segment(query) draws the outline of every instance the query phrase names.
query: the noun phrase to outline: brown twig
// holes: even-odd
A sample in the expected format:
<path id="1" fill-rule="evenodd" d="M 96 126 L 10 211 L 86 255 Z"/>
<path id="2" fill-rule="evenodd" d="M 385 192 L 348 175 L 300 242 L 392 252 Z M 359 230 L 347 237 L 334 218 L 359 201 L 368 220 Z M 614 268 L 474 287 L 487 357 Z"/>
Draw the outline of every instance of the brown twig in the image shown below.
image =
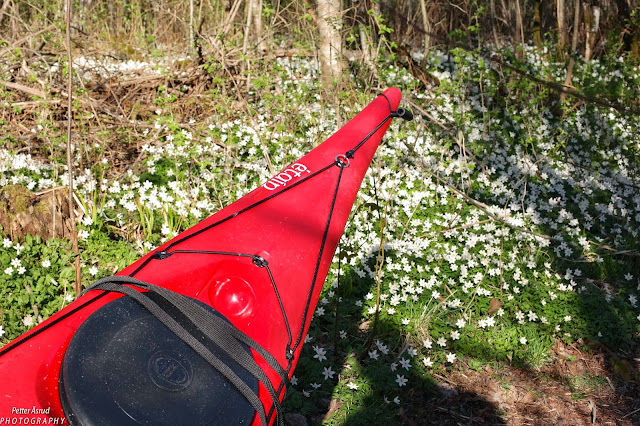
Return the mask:
<path id="1" fill-rule="evenodd" d="M 30 95 L 39 97 L 43 98 L 47 95 L 45 93 L 37 89 L 33 88 L 17 83 L 10 82 L 6 81 L 0 81 L 0 85 L 4 85 L 7 88 L 15 91 L 19 91 Z"/>
<path id="2" fill-rule="evenodd" d="M 419 236 L 420 237 L 426 237 L 430 235 L 444 233 L 452 231 L 455 231 L 482 224 L 502 219 L 511 216 L 509 215 L 502 215 L 497 217 L 492 217 L 489 219 L 478 221 L 473 223 L 467 224 L 453 228 L 450 228 L 432 232 L 426 233 Z"/>
<path id="3" fill-rule="evenodd" d="M 71 24 L 71 0 L 65 0 L 66 12 L 66 26 L 65 30 L 68 67 L 67 94 L 67 157 L 68 179 L 68 202 L 70 226 L 70 232 L 75 260 L 75 297 L 78 298 L 82 289 L 81 280 L 81 273 L 80 256 L 78 244 L 78 234 L 74 211 L 73 188 L 73 176 L 72 147 L 71 140 L 73 116 L 72 103 L 73 66 L 71 48 L 70 28 Z"/>
<path id="4" fill-rule="evenodd" d="M 597 246 L 602 249 L 609 251 L 611 251 L 613 255 L 622 255 L 634 257 L 639 257 L 640 259 L 640 252 L 632 250 L 620 250 L 614 247 L 604 244 L 595 242 L 595 241 L 590 240 L 589 243 Z"/>

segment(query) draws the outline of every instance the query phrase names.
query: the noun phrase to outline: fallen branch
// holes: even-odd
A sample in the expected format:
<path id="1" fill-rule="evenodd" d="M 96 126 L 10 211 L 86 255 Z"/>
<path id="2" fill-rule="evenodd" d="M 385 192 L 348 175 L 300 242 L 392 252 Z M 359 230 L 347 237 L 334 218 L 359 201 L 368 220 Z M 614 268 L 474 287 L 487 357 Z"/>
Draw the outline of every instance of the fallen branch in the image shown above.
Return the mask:
<path id="1" fill-rule="evenodd" d="M 429 120 L 445 131 L 447 132 L 451 132 L 451 129 L 450 129 L 430 114 L 424 109 L 416 103 L 409 99 L 407 101 L 411 107 L 419 111 L 422 115 L 426 116 Z"/>
<path id="2" fill-rule="evenodd" d="M 7 88 L 15 91 L 19 91 L 34 96 L 45 98 L 46 94 L 40 90 L 23 85 L 22 84 L 5 81 L 0 80 L 0 85 L 4 85 Z"/>
<path id="3" fill-rule="evenodd" d="M 623 419 L 632 415 L 640 411 L 640 408 L 637 409 L 628 413 L 624 416 L 621 418 Z"/>
<path id="4" fill-rule="evenodd" d="M 477 225 L 486 223 L 490 222 L 511 216 L 509 215 L 503 215 L 496 218 L 492 218 L 456 227 L 457 228 L 450 228 L 438 231 L 423 234 L 418 237 L 426 237 L 430 235 L 444 233 L 452 231 L 456 231 L 462 229 L 463 229 Z"/>
<path id="5" fill-rule="evenodd" d="M 460 139 L 458 135 L 454 134 L 452 130 L 444 124 L 431 115 L 426 110 L 416 103 L 409 99 L 407 101 L 411 107 L 418 111 L 425 116 L 431 121 L 452 137 L 458 145 L 466 154 L 470 156 L 479 164 L 481 169 L 483 173 L 487 173 L 484 167 L 478 160 L 477 156 L 469 149 L 466 146 Z"/>
<path id="6" fill-rule="evenodd" d="M 126 87 L 134 85 L 139 85 L 141 84 L 158 80 L 166 80 L 168 76 L 160 75 L 143 75 L 145 76 L 135 77 L 127 80 L 119 81 L 116 86 L 122 87 Z"/>
<path id="7" fill-rule="evenodd" d="M 9 106 L 22 108 L 35 107 L 44 104 L 59 104 L 62 102 L 58 99 L 42 99 L 44 100 L 31 101 L 17 102 L 13 102 L 9 103 Z"/>
<path id="8" fill-rule="evenodd" d="M 640 253 L 636 251 L 632 250 L 621 250 L 611 246 L 605 244 L 601 244 L 593 241 L 589 241 L 589 243 L 599 247 L 600 248 L 609 251 L 611 251 L 613 255 L 621 255 L 635 257 L 640 257 Z"/>

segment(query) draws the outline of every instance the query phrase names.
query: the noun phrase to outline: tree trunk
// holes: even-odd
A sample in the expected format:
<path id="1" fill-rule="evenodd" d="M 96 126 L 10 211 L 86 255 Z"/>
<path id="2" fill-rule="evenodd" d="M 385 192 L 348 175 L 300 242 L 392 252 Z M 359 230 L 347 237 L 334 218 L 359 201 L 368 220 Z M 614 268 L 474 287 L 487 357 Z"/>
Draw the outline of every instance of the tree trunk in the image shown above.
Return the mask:
<path id="1" fill-rule="evenodd" d="M 365 29 L 363 25 L 359 25 L 360 42 L 362 50 L 363 58 L 364 63 L 371 73 L 371 77 L 375 80 L 375 83 L 380 82 L 379 77 L 377 71 L 376 65 L 372 57 L 371 53 L 373 49 L 372 43 L 366 33 Z"/>
<path id="2" fill-rule="evenodd" d="M 626 27 L 622 34 L 622 38 L 625 51 L 632 52 L 632 46 L 634 42 L 634 39 L 637 39 L 637 25 L 638 17 L 637 12 L 634 20 L 631 19 L 631 6 L 628 2 L 628 0 L 614 0 L 617 10 L 617 17 L 622 26 Z"/>
<path id="3" fill-rule="evenodd" d="M 342 65 L 341 50 L 342 42 L 340 30 L 342 20 L 340 14 L 340 0 L 318 0 L 317 7 L 319 39 L 318 43 L 319 57 L 321 65 L 321 74 L 323 85 L 328 89 L 335 85 L 338 86 L 341 80 L 342 74 Z"/>
<path id="4" fill-rule="evenodd" d="M 564 58 L 568 44 L 568 40 L 565 16 L 565 0 L 556 0 L 557 24 L 558 29 L 557 58 Z"/>
<path id="5" fill-rule="evenodd" d="M 4 22 L 5 15 L 5 11 L 8 9 L 10 2 L 10 0 L 3 0 L 2 5 L 0 8 L 0 27 L 2 27 Z"/>
<path id="6" fill-rule="evenodd" d="M 637 63 L 640 57 L 640 17 L 635 17 L 634 21 L 631 25 L 631 39 L 629 45 L 630 58 Z"/>
<path id="7" fill-rule="evenodd" d="M 572 32 L 571 54 L 573 55 L 577 54 L 578 46 L 580 23 L 580 0 L 574 0 L 574 18 Z"/>
<path id="8" fill-rule="evenodd" d="M 247 54 L 249 42 L 249 38 L 250 30 L 252 23 L 251 23 L 254 7 L 254 3 L 258 0 L 248 0 L 246 7 L 246 23 L 244 29 L 244 36 L 242 48 L 242 55 L 243 59 L 241 65 L 241 74 L 245 75 L 245 71 L 247 71 L 246 85 L 247 91 L 249 90 L 251 78 L 250 77 L 248 68 L 250 67 L 250 63 Z"/>
<path id="9" fill-rule="evenodd" d="M 258 49 L 261 54 L 264 54 L 267 50 L 266 40 L 265 39 L 263 29 L 263 21 L 262 16 L 263 0 L 254 0 L 253 7 L 254 5 L 253 15 L 253 19 L 255 30 L 255 36 L 257 43 Z"/>
<path id="10" fill-rule="evenodd" d="M 600 13 L 600 8 L 597 6 L 591 6 L 587 3 L 583 3 L 585 22 L 586 37 L 585 46 L 585 54 L 584 56 L 586 61 L 591 61 L 597 38 L 597 32 L 599 31 Z"/>
<path id="11" fill-rule="evenodd" d="M 427 13 L 427 7 L 426 0 L 420 0 L 420 4 L 423 21 L 424 35 L 423 41 L 424 43 L 424 52 L 425 60 L 428 55 L 431 45 L 431 28 Z"/>
<path id="12" fill-rule="evenodd" d="M 194 26 L 194 0 L 190 0 L 189 5 L 189 49 L 191 52 L 195 51 L 195 47 Z"/>
<path id="13" fill-rule="evenodd" d="M 534 4 L 534 12 L 533 25 L 532 36 L 534 45 L 539 49 L 542 49 L 541 26 L 541 17 L 540 12 L 541 0 L 536 0 Z"/>
<path id="14" fill-rule="evenodd" d="M 516 27 L 516 31 L 515 38 L 520 40 L 520 48 L 516 52 L 516 57 L 522 57 L 524 53 L 524 47 L 525 43 L 523 27 L 522 15 L 520 5 L 520 0 L 515 0 Z"/>
<path id="15" fill-rule="evenodd" d="M 570 57 L 564 82 L 564 86 L 568 87 L 572 87 L 572 75 L 575 64 L 575 56 L 577 52 L 578 40 L 579 29 L 580 21 L 580 0 L 575 0 L 574 5 L 574 17 L 572 33 L 571 55 Z M 560 96 L 560 102 L 563 103 L 567 96 L 566 92 L 562 92 Z"/>
<path id="16" fill-rule="evenodd" d="M 514 32 L 513 32 L 511 16 L 511 6 L 507 7 L 505 0 L 501 0 L 501 12 L 503 25 L 506 29 L 503 28 L 503 33 L 509 34 L 513 36 Z M 514 41 L 518 38 L 514 36 Z"/>
<path id="17" fill-rule="evenodd" d="M 499 46 L 499 41 L 497 33 L 497 22 L 495 10 L 495 0 L 490 0 L 489 5 L 489 13 L 490 23 L 494 40 L 495 46 L 497 49 Z"/>

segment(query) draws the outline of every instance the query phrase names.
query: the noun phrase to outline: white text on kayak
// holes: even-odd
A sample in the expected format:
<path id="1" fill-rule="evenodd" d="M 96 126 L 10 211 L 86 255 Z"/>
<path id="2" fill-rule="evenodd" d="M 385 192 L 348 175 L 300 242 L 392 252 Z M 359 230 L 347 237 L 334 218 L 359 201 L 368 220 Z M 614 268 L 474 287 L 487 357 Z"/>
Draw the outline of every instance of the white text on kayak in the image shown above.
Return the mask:
<path id="1" fill-rule="evenodd" d="M 294 163 L 288 168 L 273 177 L 264 184 L 263 187 L 268 190 L 272 191 L 281 186 L 286 186 L 288 182 L 292 181 L 293 179 L 301 176 L 303 172 L 311 173 L 306 166 L 300 163 Z"/>

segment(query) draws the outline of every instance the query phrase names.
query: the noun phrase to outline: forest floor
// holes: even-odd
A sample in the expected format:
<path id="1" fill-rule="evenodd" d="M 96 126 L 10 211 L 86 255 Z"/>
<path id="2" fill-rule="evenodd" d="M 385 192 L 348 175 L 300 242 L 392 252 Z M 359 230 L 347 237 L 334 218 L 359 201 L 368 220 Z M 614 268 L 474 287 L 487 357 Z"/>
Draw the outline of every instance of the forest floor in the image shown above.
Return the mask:
<path id="1" fill-rule="evenodd" d="M 637 384 L 623 379 L 612 371 L 612 366 L 603 353 L 582 350 L 574 346 L 567 346 L 558 342 L 548 365 L 536 371 L 514 367 L 505 363 L 494 363 L 473 369 L 466 364 L 445 374 L 435 377 L 438 391 L 436 395 L 424 395 L 414 391 L 412 399 L 403 401 L 403 406 L 398 415 L 398 424 L 411 426 L 426 425 L 591 425 L 637 425 L 640 408 L 640 389 Z M 305 417 L 300 414 L 290 413 L 285 416 L 290 426 L 319 425 L 332 416 L 343 404 L 338 398 L 330 401 L 320 401 L 318 411 L 312 417 Z M 348 420 L 345 424 L 359 424 Z"/>
<path id="2" fill-rule="evenodd" d="M 410 426 L 429 425 L 572 425 L 637 425 L 640 411 L 640 387 L 629 378 L 620 377 L 634 371 L 629 366 L 619 365 L 604 353 L 599 351 L 585 350 L 558 342 L 545 366 L 535 371 L 516 367 L 504 362 L 495 362 L 474 368 L 465 363 L 443 374 L 436 374 L 437 391 L 429 395 L 410 391 L 410 401 L 405 399 L 397 418 L 397 424 Z M 338 398 L 330 401 L 320 401 L 318 410 L 312 417 L 289 413 L 286 418 L 289 426 L 319 425 L 332 416 L 344 404 Z M 361 424 L 357 421 L 349 420 L 344 424 Z"/>
<path id="3" fill-rule="evenodd" d="M 431 424 L 454 425 L 469 424 L 548 425 L 587 425 L 592 424 L 615 425 L 637 425 L 637 414 L 640 410 L 640 394 L 637 384 L 625 381 L 611 371 L 611 366 L 602 353 L 595 353 L 557 342 L 551 362 L 538 371 L 516 368 L 503 363 L 485 366 L 475 370 L 466 367 L 437 378 L 442 394 L 428 400 L 421 410 L 418 406 L 408 411 L 403 423 L 408 425 Z"/>
<path id="4" fill-rule="evenodd" d="M 436 395 L 428 396 L 415 392 L 411 401 L 403 401 L 403 406 L 398 415 L 398 424 L 411 426 L 426 425 L 580 425 L 637 425 L 640 418 L 640 389 L 638 385 L 613 372 L 625 374 L 624 367 L 612 365 L 611 360 L 602 353 L 582 350 L 574 346 L 567 346 L 559 341 L 548 364 L 536 371 L 515 367 L 505 363 L 494 363 L 477 368 L 470 368 L 468 364 L 462 364 L 456 369 L 435 377 L 438 391 Z M 324 415 L 320 410 L 310 420 L 299 414 L 287 414 L 289 426 L 318 425 L 335 413 L 342 403 L 338 398 L 328 403 L 329 409 Z"/>

